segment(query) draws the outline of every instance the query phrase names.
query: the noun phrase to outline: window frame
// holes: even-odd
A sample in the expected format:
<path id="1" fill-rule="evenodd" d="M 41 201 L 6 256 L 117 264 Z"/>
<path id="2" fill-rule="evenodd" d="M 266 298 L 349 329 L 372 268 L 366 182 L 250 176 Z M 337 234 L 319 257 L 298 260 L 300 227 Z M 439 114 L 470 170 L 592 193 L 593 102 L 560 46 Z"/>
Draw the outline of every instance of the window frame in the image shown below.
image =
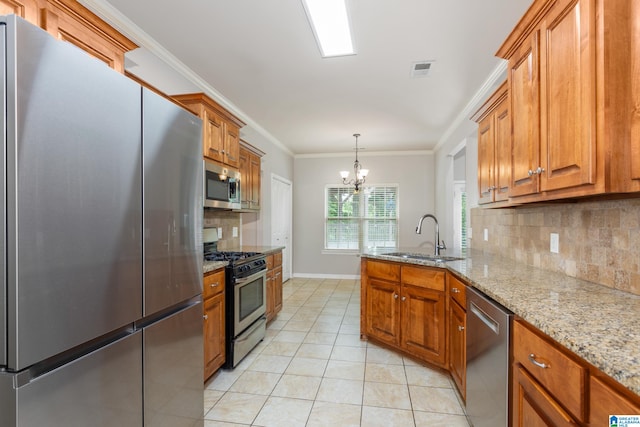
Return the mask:
<path id="1" fill-rule="evenodd" d="M 391 249 L 396 249 L 400 246 L 399 225 L 399 195 L 400 193 L 399 184 L 395 183 L 390 184 L 370 184 L 362 186 L 358 194 L 359 200 L 359 211 L 358 216 L 351 217 L 358 222 L 357 249 L 339 248 L 328 248 L 328 244 L 329 204 L 329 191 L 332 189 L 348 189 L 353 192 L 353 186 L 341 184 L 326 184 L 324 188 L 324 242 L 322 254 L 350 254 L 348 255 L 359 254 L 365 250 L 369 250 L 374 248 L 365 248 L 364 245 L 366 238 L 365 224 L 369 221 L 377 218 L 367 217 L 367 212 L 366 200 L 364 195 L 367 189 L 375 188 L 388 187 L 395 188 L 395 218 L 383 217 L 378 217 L 381 220 L 390 220 L 395 221 L 396 235 L 395 247 L 384 246 L 378 248 Z"/>

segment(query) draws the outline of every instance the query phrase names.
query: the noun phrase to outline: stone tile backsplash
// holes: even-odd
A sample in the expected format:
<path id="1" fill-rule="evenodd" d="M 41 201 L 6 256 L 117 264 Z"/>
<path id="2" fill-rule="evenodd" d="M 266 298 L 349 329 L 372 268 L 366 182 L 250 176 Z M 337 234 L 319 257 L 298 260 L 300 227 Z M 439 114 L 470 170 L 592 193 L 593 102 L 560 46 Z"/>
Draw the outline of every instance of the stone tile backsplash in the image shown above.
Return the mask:
<path id="1" fill-rule="evenodd" d="M 240 213 L 235 212 L 207 209 L 204 210 L 203 224 L 204 228 L 216 227 L 217 228 L 222 228 L 222 237 L 218 242 L 218 249 L 223 250 L 240 247 L 241 241 L 240 237 L 241 223 Z M 233 238 L 233 228 L 236 227 L 238 231 L 238 236 Z"/>
<path id="2" fill-rule="evenodd" d="M 497 254 L 520 262 L 547 270 L 562 272 L 568 275 L 635 294 L 640 295 L 640 199 L 569 203 L 501 209 L 471 208 L 471 226 L 473 230 L 473 237 L 470 241 L 471 248 Z M 550 233 L 559 234 L 559 253 L 550 253 Z M 488 240 L 484 241 L 484 229 L 488 229 Z"/>

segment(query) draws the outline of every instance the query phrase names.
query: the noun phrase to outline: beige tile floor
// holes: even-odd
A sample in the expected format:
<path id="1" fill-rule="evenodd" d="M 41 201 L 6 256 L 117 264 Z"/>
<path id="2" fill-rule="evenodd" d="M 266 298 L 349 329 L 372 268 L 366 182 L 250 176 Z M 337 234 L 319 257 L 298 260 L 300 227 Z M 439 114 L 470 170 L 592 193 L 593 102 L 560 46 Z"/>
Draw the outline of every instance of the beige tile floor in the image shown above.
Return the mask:
<path id="1" fill-rule="evenodd" d="M 268 327 L 266 338 L 233 370 L 221 370 L 206 383 L 204 395 L 205 427 L 221 426 L 318 427 L 322 426 L 411 427 L 441 426 L 468 427 L 463 409 L 449 377 L 438 370 L 430 369 L 396 353 L 359 339 L 360 293 L 358 280 L 296 279 L 287 281 L 283 288 L 283 309 Z"/>

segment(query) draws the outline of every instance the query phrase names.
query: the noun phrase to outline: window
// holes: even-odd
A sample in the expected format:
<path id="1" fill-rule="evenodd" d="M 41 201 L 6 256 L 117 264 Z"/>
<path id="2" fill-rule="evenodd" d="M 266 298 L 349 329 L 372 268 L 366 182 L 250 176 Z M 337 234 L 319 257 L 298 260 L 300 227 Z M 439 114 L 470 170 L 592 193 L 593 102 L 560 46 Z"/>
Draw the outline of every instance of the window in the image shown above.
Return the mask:
<path id="1" fill-rule="evenodd" d="M 453 225 L 454 233 L 454 249 L 461 251 L 465 251 L 467 248 L 467 229 L 468 225 L 467 220 L 467 201 L 464 181 L 456 181 L 454 184 L 454 192 L 453 203 L 454 221 Z"/>
<path id="2" fill-rule="evenodd" d="M 327 186 L 325 192 L 325 249 L 330 250 L 356 251 L 366 248 L 396 248 L 398 241 L 397 225 L 398 195 L 398 185 L 380 185 L 378 186 L 366 186 L 358 193 L 354 193 L 353 187 L 341 186 Z"/>

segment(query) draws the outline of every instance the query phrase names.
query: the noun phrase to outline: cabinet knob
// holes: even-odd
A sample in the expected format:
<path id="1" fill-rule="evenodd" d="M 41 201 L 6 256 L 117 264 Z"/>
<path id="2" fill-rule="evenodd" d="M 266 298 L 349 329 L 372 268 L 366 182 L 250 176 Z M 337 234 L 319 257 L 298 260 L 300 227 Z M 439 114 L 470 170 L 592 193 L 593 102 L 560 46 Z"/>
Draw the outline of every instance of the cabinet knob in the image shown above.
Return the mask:
<path id="1" fill-rule="evenodd" d="M 528 172 L 528 176 L 532 176 L 536 173 L 535 171 L 530 169 Z"/>
<path id="2" fill-rule="evenodd" d="M 406 299 L 406 297 L 404 296 L 400 299 L 403 301 L 407 300 Z"/>
<path id="3" fill-rule="evenodd" d="M 206 315 L 203 315 L 203 319 L 206 320 L 208 320 L 208 315 L 204 314 Z"/>
<path id="4" fill-rule="evenodd" d="M 398 298 L 398 294 L 393 293 L 395 294 L 393 295 L 394 299 L 397 299 Z"/>
<path id="5" fill-rule="evenodd" d="M 458 326 L 458 330 L 462 332 L 463 330 L 464 332 L 465 327 L 463 326 Z"/>
<path id="6" fill-rule="evenodd" d="M 454 287 L 454 288 L 451 289 L 451 292 L 454 293 L 460 293 L 460 290 L 459 289 Z"/>
<path id="7" fill-rule="evenodd" d="M 545 169 L 541 167 L 538 167 L 536 170 L 536 174 L 541 174 L 546 171 L 545 170 Z"/>

